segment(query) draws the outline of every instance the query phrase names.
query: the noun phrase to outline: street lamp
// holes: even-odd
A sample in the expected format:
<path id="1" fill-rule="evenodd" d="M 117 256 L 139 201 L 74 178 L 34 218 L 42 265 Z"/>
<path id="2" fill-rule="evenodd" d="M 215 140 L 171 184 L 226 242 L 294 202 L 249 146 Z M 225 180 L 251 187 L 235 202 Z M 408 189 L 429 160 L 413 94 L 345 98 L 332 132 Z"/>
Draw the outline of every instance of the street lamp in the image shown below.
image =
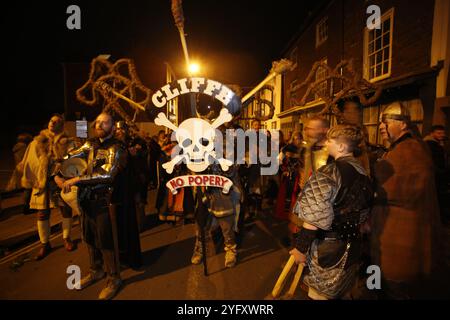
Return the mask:
<path id="1" fill-rule="evenodd" d="M 196 63 L 192 63 L 190 64 L 189 64 L 188 68 L 189 74 L 194 75 L 198 73 L 200 69 L 200 66 Z"/>
<path id="2" fill-rule="evenodd" d="M 194 93 L 190 93 L 189 96 L 190 99 L 191 113 L 192 116 L 195 117 L 197 113 L 197 95 Z M 188 64 L 188 71 L 189 77 L 196 75 L 200 70 L 199 64 L 194 62 Z"/>

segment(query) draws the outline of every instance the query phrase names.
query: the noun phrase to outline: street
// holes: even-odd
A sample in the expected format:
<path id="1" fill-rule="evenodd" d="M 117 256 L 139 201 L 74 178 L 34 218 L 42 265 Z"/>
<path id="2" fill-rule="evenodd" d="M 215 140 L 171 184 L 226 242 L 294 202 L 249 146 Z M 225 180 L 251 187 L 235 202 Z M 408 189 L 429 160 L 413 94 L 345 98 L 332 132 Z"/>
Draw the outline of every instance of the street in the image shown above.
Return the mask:
<path id="1" fill-rule="evenodd" d="M 246 225 L 243 239 L 238 252 L 238 264 L 229 270 L 224 267 L 224 254 L 221 243 L 216 244 L 217 252 L 208 258 L 208 268 L 209 276 L 204 277 L 202 265 L 191 265 L 190 260 L 195 240 L 194 224 L 175 226 L 168 224 L 159 224 L 140 234 L 143 257 L 143 267 L 139 270 L 126 269 L 121 272 L 124 284 L 116 299 L 231 299 L 235 300 L 264 299 L 271 291 L 288 257 L 288 250 L 279 242 L 285 232 L 286 224 L 267 218 Z M 88 270 L 88 256 L 86 247 L 80 241 L 79 225 L 75 225 L 74 239 L 78 239 L 78 249 L 73 252 L 65 252 L 60 234 L 51 241 L 54 249 L 49 256 L 38 262 L 32 259 L 37 247 L 22 253 L 14 259 L 0 260 L 0 299 L 96 299 L 104 284 L 103 280 L 81 291 L 67 289 L 66 282 L 69 276 L 66 272 L 68 265 L 78 265 L 84 275 Z M 301 288 L 297 288 L 297 299 L 302 297 Z"/>
<path id="2" fill-rule="evenodd" d="M 176 225 L 159 221 L 153 205 L 156 193 L 153 189 L 148 192 L 145 229 L 140 236 L 143 265 L 139 270 L 123 269 L 121 274 L 125 284 L 114 299 L 125 300 L 260 300 L 270 298 L 270 294 L 288 258 L 289 249 L 284 240 L 287 234 L 287 222 L 273 218 L 270 207 L 265 207 L 256 220 L 245 224 L 238 241 L 238 262 L 234 268 L 225 268 L 224 261 L 223 239 L 213 235 L 214 242 L 209 247 L 210 254 L 207 259 L 208 277 L 204 276 L 203 265 L 192 265 L 190 261 L 195 243 L 195 226 L 190 220 Z M 77 216 L 73 228 L 73 238 L 77 244 L 77 250 L 68 253 L 64 248 L 60 226 L 62 218 L 58 210 L 54 210 L 51 215 L 52 235 L 50 239 L 53 249 L 50 255 L 41 261 L 33 261 L 40 246 L 37 235 L 35 214 L 24 215 L 17 206 L 4 212 L 0 220 L 0 245 L 8 251 L 0 260 L 0 299 L 16 300 L 29 299 L 96 300 L 106 281 L 102 280 L 81 291 L 67 289 L 67 281 L 71 274 L 67 273 L 68 266 L 80 266 L 82 277 L 89 271 L 88 251 L 80 238 L 80 228 Z M 359 299 L 376 299 L 376 293 L 365 289 L 365 277 L 359 280 L 354 298 Z M 450 227 L 445 227 L 443 237 L 443 256 L 447 269 L 450 264 Z M 446 276 L 435 293 L 435 298 L 450 298 L 450 277 Z M 297 300 L 307 299 L 306 293 L 302 291 L 299 285 L 293 298 Z M 292 270 L 280 298 L 287 292 L 294 273 Z M 7 199 L 6 204 L 14 205 L 21 199 L 19 194 L 16 198 Z M 212 234 L 219 235 L 220 231 Z"/>

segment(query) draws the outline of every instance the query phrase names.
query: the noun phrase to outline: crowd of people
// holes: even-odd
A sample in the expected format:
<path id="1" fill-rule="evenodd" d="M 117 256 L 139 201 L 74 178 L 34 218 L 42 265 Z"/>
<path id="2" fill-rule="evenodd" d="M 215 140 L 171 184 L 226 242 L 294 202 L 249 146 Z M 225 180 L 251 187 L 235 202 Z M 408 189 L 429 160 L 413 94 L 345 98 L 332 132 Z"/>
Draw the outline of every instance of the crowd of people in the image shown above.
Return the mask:
<path id="1" fill-rule="evenodd" d="M 414 133 L 409 112 L 400 102 L 394 102 L 385 108 L 380 119 L 380 134 L 389 145 L 388 149 L 370 145 L 365 137 L 363 129 L 353 125 L 337 125 L 330 129 L 327 121 L 311 118 L 306 124 L 305 132 L 307 136 L 303 146 L 303 156 L 296 174 L 300 175 L 300 188 L 298 196 L 292 198 L 289 213 L 295 215 L 301 223 L 296 225 L 299 230 L 293 237 L 293 249 L 291 253 L 298 263 L 304 263 L 309 269 L 304 281 L 309 287 L 308 296 L 313 299 L 329 299 L 344 298 L 349 296 L 362 265 L 377 265 L 382 272 L 381 298 L 393 299 L 423 298 L 433 296 L 433 290 L 445 265 L 442 258 L 445 254 L 440 247 L 441 223 L 448 221 L 449 208 L 445 200 L 448 196 L 448 167 L 443 145 L 445 134 L 442 126 L 433 126 L 431 135 L 423 140 Z M 292 160 L 285 146 L 287 162 Z M 433 151 L 429 144 L 431 139 L 437 151 Z M 363 252 L 368 259 L 363 262 Z"/>
<path id="2" fill-rule="evenodd" d="M 280 131 L 279 171 L 276 176 L 261 177 L 261 164 L 233 164 L 226 173 L 218 164 L 213 164 L 203 173 L 224 175 L 234 183 L 227 195 L 218 188 L 210 187 L 181 188 L 175 196 L 164 186 L 171 178 L 191 173 L 182 162 L 169 175 L 160 165 L 169 160 L 175 145 L 170 134 L 162 130 L 154 137 L 136 135 L 122 120 L 116 123 L 111 115 L 102 112 L 94 123 L 94 137 L 83 142 L 68 136 L 64 131 L 64 118 L 53 114 L 46 129 L 33 139 L 21 134 L 14 149 L 17 166 L 10 183 L 11 187 L 19 185 L 26 190 L 28 210 L 36 212 L 39 237 L 42 245 L 36 259 L 43 259 L 51 252 L 49 220 L 51 209 L 59 208 L 63 217 L 62 226 L 65 247 L 69 252 L 77 248 L 71 238 L 72 216 L 80 213 L 82 237 L 88 248 L 90 271 L 81 281 L 80 290 L 107 276 L 106 285 L 99 295 L 99 299 L 112 299 L 121 287 L 120 268 L 126 266 L 137 268 L 142 264 L 139 233 L 144 230 L 148 190 L 158 188 L 155 205 L 160 220 L 175 223 L 195 222 L 196 226 L 196 240 L 191 262 L 199 265 L 205 258 L 213 229 L 217 227 L 224 239 L 225 267 L 233 267 L 238 261 L 237 239 L 243 222 L 257 218 L 264 200 L 271 204 L 273 217 L 287 221 L 286 238 L 296 262 L 306 266 L 304 279 L 310 299 L 340 299 L 349 297 L 363 265 L 373 264 L 380 267 L 382 278 L 381 298 L 394 299 L 416 298 L 430 293 L 432 279 L 443 265 L 439 245 L 441 223 L 449 220 L 448 188 L 449 182 L 448 158 L 444 150 L 445 127 L 433 126 L 430 135 L 422 139 L 414 133 L 409 112 L 400 102 L 394 102 L 383 111 L 379 130 L 389 148 L 369 144 L 364 128 L 349 124 L 331 126 L 325 118 L 313 116 L 305 123 L 303 132 L 294 132 L 285 139 Z M 270 136 L 270 132 L 261 130 L 259 121 L 253 120 L 252 129 L 257 135 L 257 141 Z M 248 147 L 247 154 L 258 151 L 258 144 Z M 68 164 L 77 169 L 77 174 L 69 174 Z"/>

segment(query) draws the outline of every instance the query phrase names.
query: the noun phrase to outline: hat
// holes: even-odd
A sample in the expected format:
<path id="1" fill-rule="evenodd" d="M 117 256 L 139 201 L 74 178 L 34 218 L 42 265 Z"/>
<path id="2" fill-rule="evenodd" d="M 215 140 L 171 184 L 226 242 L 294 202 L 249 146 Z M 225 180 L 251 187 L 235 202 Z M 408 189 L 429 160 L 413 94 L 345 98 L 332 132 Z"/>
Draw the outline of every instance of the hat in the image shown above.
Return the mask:
<path id="1" fill-rule="evenodd" d="M 71 178 L 79 176 L 85 173 L 86 169 L 87 169 L 87 165 L 86 161 L 80 158 L 71 158 L 67 160 L 65 160 L 62 164 L 60 172 L 64 177 L 65 178 Z"/>
<path id="2" fill-rule="evenodd" d="M 410 121 L 411 117 L 410 116 L 409 110 L 400 102 L 393 102 L 385 108 L 381 115 L 381 120 L 384 121 L 385 119 L 389 119 L 403 121 Z"/>

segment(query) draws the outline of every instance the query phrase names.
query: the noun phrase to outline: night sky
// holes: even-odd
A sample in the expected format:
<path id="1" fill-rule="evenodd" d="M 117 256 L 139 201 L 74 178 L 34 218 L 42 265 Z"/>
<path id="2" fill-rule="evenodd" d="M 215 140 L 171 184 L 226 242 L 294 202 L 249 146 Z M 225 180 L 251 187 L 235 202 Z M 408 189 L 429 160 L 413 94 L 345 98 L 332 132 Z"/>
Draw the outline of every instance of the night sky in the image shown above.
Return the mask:
<path id="1" fill-rule="evenodd" d="M 104 53 L 111 54 L 113 59 L 127 57 L 135 61 L 139 77 L 147 87 L 156 91 L 165 81 L 165 61 L 170 63 L 178 77 L 185 76 L 183 69 L 184 59 L 178 33 L 172 16 L 170 0 L 147 0 L 143 1 L 56 1 L 38 1 L 28 2 L 16 1 L 2 8 L 1 30 L 3 58 L 2 79 L 7 83 L 1 96 L 1 109 L 7 112 L 2 117 L 1 136 L 2 145 L 13 145 L 15 134 L 26 129 L 34 133 L 44 125 L 52 112 L 64 112 L 64 98 L 63 63 L 89 63 L 92 58 Z M 198 60 L 205 71 L 202 75 L 226 83 L 232 83 L 250 87 L 254 86 L 266 76 L 271 66 L 271 61 L 279 59 L 284 48 L 301 26 L 308 13 L 322 1 L 309 2 L 296 0 L 259 1 L 255 0 L 223 1 L 183 0 L 188 49 L 192 60 Z M 66 7 L 75 3 L 81 7 L 81 30 L 68 30 L 66 26 Z"/>

